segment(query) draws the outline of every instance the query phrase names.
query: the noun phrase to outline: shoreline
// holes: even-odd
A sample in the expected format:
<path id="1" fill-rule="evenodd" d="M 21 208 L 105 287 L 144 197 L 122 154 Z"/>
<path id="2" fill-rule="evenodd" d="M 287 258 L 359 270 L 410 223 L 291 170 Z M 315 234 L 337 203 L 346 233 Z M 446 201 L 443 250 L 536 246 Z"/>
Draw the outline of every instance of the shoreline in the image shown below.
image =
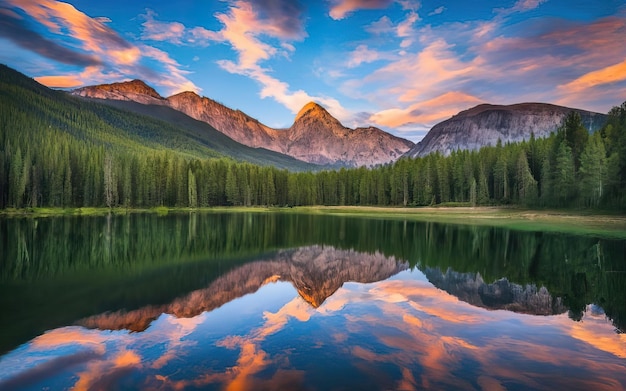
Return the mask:
<path id="1" fill-rule="evenodd" d="M 138 208 L 108 208 L 104 207 L 72 208 L 43 208 L 7 209 L 0 211 L 0 218 L 37 218 L 75 216 L 87 216 L 126 215 L 140 213 L 150 213 L 161 215 L 184 213 L 274 213 L 315 214 L 386 219 L 395 219 L 464 225 L 492 226 L 526 231 L 557 232 L 581 234 L 597 234 L 626 239 L 626 215 L 602 211 L 580 210 L 528 209 L 509 207 L 466 207 L 462 206 L 422 207 L 339 206 L 262 207 L 221 206 L 201 208 L 174 207 Z"/>

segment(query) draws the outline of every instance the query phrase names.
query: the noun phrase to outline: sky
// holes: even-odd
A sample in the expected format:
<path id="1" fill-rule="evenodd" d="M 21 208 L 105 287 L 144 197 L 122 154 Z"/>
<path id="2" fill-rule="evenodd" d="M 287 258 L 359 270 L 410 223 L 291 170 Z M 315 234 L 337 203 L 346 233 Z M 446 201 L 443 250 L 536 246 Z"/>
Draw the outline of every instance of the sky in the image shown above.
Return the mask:
<path id="1" fill-rule="evenodd" d="M 433 125 L 480 103 L 507 104 L 526 102 L 545 102 L 605 113 L 626 100 L 626 2 L 622 0 L 511 0 L 507 1 L 381 0 L 327 0 L 309 1 L 287 0 L 109 1 L 0 0 L 0 61 L 50 87 L 70 89 L 88 85 L 142 79 L 165 97 L 183 91 L 194 91 L 245 113 L 274 128 L 290 127 L 297 112 L 308 102 L 316 101 L 347 126 L 375 126 L 412 141 L 419 141 Z"/>

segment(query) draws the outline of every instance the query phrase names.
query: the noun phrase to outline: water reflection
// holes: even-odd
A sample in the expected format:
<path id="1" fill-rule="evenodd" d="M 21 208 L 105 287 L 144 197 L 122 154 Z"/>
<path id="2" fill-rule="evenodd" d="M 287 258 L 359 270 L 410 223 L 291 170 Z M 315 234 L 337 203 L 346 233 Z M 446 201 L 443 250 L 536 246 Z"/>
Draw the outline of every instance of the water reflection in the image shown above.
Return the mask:
<path id="1" fill-rule="evenodd" d="M 321 389 L 618 389 L 626 387 L 626 339 L 623 333 L 626 310 L 626 245 L 624 241 L 545 233 L 519 232 L 487 227 L 465 227 L 428 223 L 308 215 L 235 213 L 227 214 L 153 216 L 149 215 L 115 216 L 108 218 L 0 219 L 0 311 L 11 315 L 0 318 L 0 350 L 10 351 L 0 357 L 0 389 Z"/>
<path id="2" fill-rule="evenodd" d="M 588 389 L 618 389 L 626 386 L 626 340 L 623 335 L 617 335 L 604 317 L 586 313 L 583 322 L 573 322 L 565 315 L 539 317 L 502 311 L 488 311 L 457 299 L 429 283 L 420 272 L 407 270 L 387 280 L 367 284 L 346 283 L 316 309 L 302 298 L 290 282 L 272 282 L 261 287 L 255 294 L 243 296 L 213 311 L 186 318 L 163 314 L 142 332 L 92 330 L 74 326 L 52 330 L 3 358 L 0 387 L 33 388 L 62 386 L 77 389 L 113 389 L 134 388 L 171 390 L 200 388 L 233 390 L 280 389 Z"/>
<path id="3" fill-rule="evenodd" d="M 384 280 L 408 268 L 408 263 L 396 261 L 394 257 L 388 258 L 378 253 L 364 254 L 349 250 L 338 250 L 333 247 L 317 246 L 307 246 L 302 248 L 278 251 L 275 255 L 262 260 L 251 262 L 228 272 L 215 280 L 206 288 L 194 291 L 168 304 L 156 306 L 148 306 L 132 311 L 123 311 L 109 312 L 84 319 L 76 322 L 84 327 L 116 330 L 125 329 L 136 331 L 144 331 L 152 321 L 162 314 L 171 314 L 178 318 L 190 318 L 207 311 L 211 311 L 235 299 L 254 292 L 266 284 L 278 281 L 289 281 L 301 296 L 312 308 L 317 308 L 346 282 L 351 281 L 365 283 Z"/>
<path id="4" fill-rule="evenodd" d="M 472 305 L 494 310 L 501 309 L 535 315 L 554 315 L 563 313 L 568 311 L 560 297 L 553 297 L 544 286 L 538 287 L 534 284 L 527 284 L 523 286 L 509 281 L 505 278 L 487 284 L 479 273 L 460 273 L 448 268 L 444 274 L 439 268 L 426 267 L 423 271 L 433 285 Z"/>

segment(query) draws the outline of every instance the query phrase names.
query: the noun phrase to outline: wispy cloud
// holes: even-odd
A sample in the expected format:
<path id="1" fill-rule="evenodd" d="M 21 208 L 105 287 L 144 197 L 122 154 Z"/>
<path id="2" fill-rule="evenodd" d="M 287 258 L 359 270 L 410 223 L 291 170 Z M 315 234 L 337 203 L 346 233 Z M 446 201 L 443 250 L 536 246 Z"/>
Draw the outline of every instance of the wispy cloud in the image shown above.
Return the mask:
<path id="1" fill-rule="evenodd" d="M 336 20 L 343 19 L 353 12 L 360 9 L 384 9 L 393 3 L 393 0 L 331 0 L 331 7 L 329 11 L 330 17 Z"/>
<path id="2" fill-rule="evenodd" d="M 442 14 L 446 9 L 446 7 L 444 6 L 440 6 L 438 7 L 428 14 L 428 16 L 432 16 Z"/>
<path id="3" fill-rule="evenodd" d="M 32 51 L 42 56 L 64 64 L 81 66 L 100 65 L 101 61 L 97 57 L 70 49 L 46 38 L 29 28 L 24 19 L 11 10 L 0 8 L 0 35 L 9 39 L 22 48 Z"/>
<path id="4" fill-rule="evenodd" d="M 165 88 L 169 94 L 185 90 L 199 91 L 199 88 L 186 77 L 187 72 L 165 52 L 147 45 L 134 45 L 107 26 L 109 19 L 102 17 L 91 17 L 80 11 L 70 4 L 52 0 L 30 1 L 6 0 L 6 6 L 0 16 L 0 33 L 24 48 L 60 63 L 74 65 L 85 68 L 82 72 L 63 73 L 40 75 L 36 79 L 53 87 L 73 87 L 110 81 L 118 81 L 121 76 L 125 78 L 142 78 L 150 83 Z M 18 10 L 48 30 L 51 35 L 62 38 L 54 42 L 68 42 L 67 46 L 48 42 L 29 25 L 19 19 Z M 18 30 L 22 38 L 14 36 Z M 149 69 L 147 63 L 152 65 Z"/>
<path id="5" fill-rule="evenodd" d="M 491 19 L 415 26 L 405 30 L 399 29 L 402 24 L 384 16 L 365 28 L 373 38 L 348 55 L 354 61 L 345 63 L 345 69 L 353 65 L 377 60 L 377 48 L 366 44 L 376 42 L 379 35 L 390 35 L 402 40 L 413 40 L 411 47 L 399 47 L 366 77 L 343 79 L 342 92 L 358 96 L 362 96 L 381 109 L 369 118 L 380 126 L 401 130 L 423 129 L 479 102 L 506 104 L 528 101 L 543 101 L 602 111 L 624 99 L 623 92 L 626 87 L 626 49 L 622 39 L 626 32 L 626 17 L 624 13 L 588 22 L 574 22 L 561 19 L 529 19 L 513 24 L 509 21 L 511 13 L 529 11 L 541 6 L 542 1 L 519 1 L 509 9 L 496 11 Z M 411 12 L 406 12 L 404 21 L 410 21 Z"/>
<path id="6" fill-rule="evenodd" d="M 231 45 L 232 49 L 237 53 L 237 61 L 221 60 L 217 62 L 223 69 L 231 73 L 243 75 L 253 79 L 261 85 L 260 97 L 273 99 L 284 106 L 295 114 L 307 103 L 311 101 L 317 101 L 328 109 L 332 114 L 341 119 L 346 119 L 351 115 L 340 103 L 337 99 L 328 97 L 311 95 L 301 89 L 292 92 L 289 84 L 272 76 L 270 69 L 263 67 L 262 63 L 276 56 L 287 56 L 296 49 L 288 41 L 301 40 L 307 36 L 304 28 L 295 28 L 289 20 L 300 20 L 298 13 L 298 18 L 290 19 L 286 16 L 287 11 L 299 12 L 299 8 L 281 7 L 275 4 L 259 11 L 250 2 L 238 1 L 233 3 L 227 12 L 215 15 L 224 27 L 219 32 L 223 40 Z M 277 46 L 267 42 L 264 38 L 277 39 L 282 43 Z M 277 24 L 269 23 L 273 20 L 278 20 Z M 257 4 L 273 2 L 258 1 Z M 275 12 L 280 9 L 283 13 Z"/>
<path id="7" fill-rule="evenodd" d="M 349 53 L 349 58 L 345 65 L 349 68 L 357 67 L 363 64 L 369 63 L 385 59 L 389 60 L 397 57 L 389 53 L 382 52 L 368 48 L 368 46 L 364 44 L 358 46 L 355 50 Z"/>
<path id="8" fill-rule="evenodd" d="M 178 45 L 201 46 L 201 47 L 208 46 L 211 42 L 218 41 L 223 41 L 223 37 L 217 32 L 205 28 L 201 26 L 187 27 L 183 24 L 179 22 L 168 22 L 157 20 L 157 15 L 152 9 L 147 9 L 145 14 L 140 16 L 145 20 L 142 24 L 142 30 L 140 39 L 150 41 L 163 41 Z"/>
<path id="9" fill-rule="evenodd" d="M 419 101 L 404 108 L 394 108 L 380 111 L 371 116 L 370 120 L 380 125 L 395 128 L 410 125 L 428 124 L 433 125 L 440 121 L 448 118 L 469 106 L 478 104 L 482 102 L 479 98 L 460 92 L 448 92 L 429 100 L 425 101 Z"/>
<path id="10" fill-rule="evenodd" d="M 501 9 L 497 9 L 496 11 L 502 14 L 510 14 L 518 12 L 524 12 L 529 11 L 535 9 L 541 5 L 541 4 L 546 2 L 548 0 L 518 0 L 511 8 Z"/>

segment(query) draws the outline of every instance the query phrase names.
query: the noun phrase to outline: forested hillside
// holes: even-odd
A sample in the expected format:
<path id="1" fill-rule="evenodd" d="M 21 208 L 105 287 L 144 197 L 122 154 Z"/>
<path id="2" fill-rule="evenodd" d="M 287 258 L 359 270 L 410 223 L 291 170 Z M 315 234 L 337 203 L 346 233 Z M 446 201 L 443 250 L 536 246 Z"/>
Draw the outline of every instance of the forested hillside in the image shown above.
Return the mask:
<path id="1" fill-rule="evenodd" d="M 311 170 L 317 167 L 275 152 L 247 147 L 235 142 L 209 126 L 171 110 L 158 119 L 74 97 L 60 91 L 51 90 L 5 66 L 0 65 L 0 187 L 0 207 L 31 205 L 80 205 L 101 204 L 103 168 L 109 161 L 119 163 L 116 175 L 127 180 L 126 186 L 133 186 L 128 181 L 131 170 L 138 175 L 150 175 L 140 167 L 158 167 L 158 162 L 168 160 L 231 158 L 261 165 L 269 165 L 297 170 Z"/>
<path id="2" fill-rule="evenodd" d="M 393 164 L 371 169 L 346 169 L 315 172 L 292 172 L 274 167 L 235 162 L 209 148 L 199 140 L 187 137 L 193 130 L 176 129 L 170 124 L 91 102 L 83 101 L 46 88 L 10 69 L 2 66 L 0 84 L 0 208 L 50 206 L 122 206 L 126 207 L 244 205 L 375 205 L 413 206 L 443 204 L 452 202 L 473 205 L 517 204 L 532 207 L 596 207 L 625 209 L 626 200 L 626 103 L 609 111 L 607 125 L 592 135 L 585 130 L 577 113 L 570 113 L 557 133 L 548 138 L 484 148 L 479 151 L 457 151 L 447 157 L 437 154 L 415 159 L 402 159 Z"/>

